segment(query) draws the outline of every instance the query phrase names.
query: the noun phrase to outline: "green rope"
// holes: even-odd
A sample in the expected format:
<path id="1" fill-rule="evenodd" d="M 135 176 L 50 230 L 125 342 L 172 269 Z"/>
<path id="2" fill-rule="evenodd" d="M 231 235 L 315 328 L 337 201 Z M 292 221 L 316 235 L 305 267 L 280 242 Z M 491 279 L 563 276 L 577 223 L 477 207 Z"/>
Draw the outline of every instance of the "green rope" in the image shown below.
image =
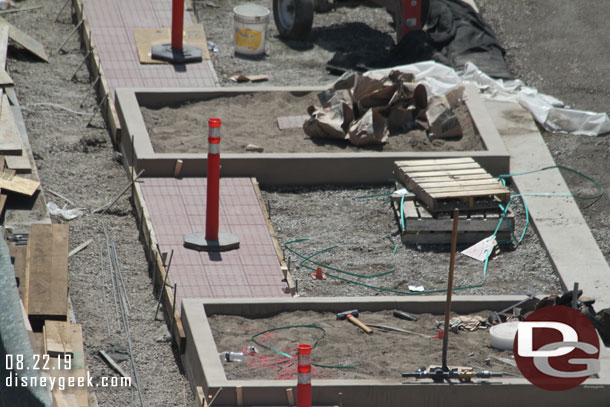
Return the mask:
<path id="1" fill-rule="evenodd" d="M 266 330 L 253 335 L 250 338 L 254 343 L 260 347 L 281 355 L 285 357 L 293 359 L 295 357 L 291 355 L 274 348 L 268 346 L 255 340 L 260 336 L 270 332 L 289 329 L 298 328 L 308 328 L 320 330 L 322 333 L 322 335 L 316 339 L 312 346 L 312 349 L 315 349 L 321 340 L 325 338 L 326 334 L 326 330 L 323 328 L 315 324 L 310 324 L 306 325 L 293 325 L 283 326 Z M 355 366 L 333 365 L 327 365 L 312 363 L 313 366 L 324 368 L 351 369 L 355 369 Z"/>

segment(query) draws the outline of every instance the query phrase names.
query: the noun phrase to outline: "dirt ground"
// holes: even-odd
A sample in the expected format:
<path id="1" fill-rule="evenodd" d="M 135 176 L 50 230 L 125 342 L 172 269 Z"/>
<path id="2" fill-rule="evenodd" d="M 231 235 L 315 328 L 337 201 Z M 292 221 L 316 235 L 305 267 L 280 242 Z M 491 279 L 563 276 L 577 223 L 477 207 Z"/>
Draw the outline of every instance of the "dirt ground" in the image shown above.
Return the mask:
<path id="1" fill-rule="evenodd" d="M 306 116 L 308 105 L 320 106 L 316 92 L 304 94 L 288 92 L 266 93 L 258 94 L 246 94 L 235 96 L 215 98 L 209 101 L 203 101 L 159 108 L 142 108 L 141 110 L 155 151 L 159 153 L 183 153 L 199 151 L 203 152 L 207 151 L 207 140 L 202 134 L 201 129 L 206 129 L 208 117 L 223 117 L 222 140 L 222 151 L 229 153 L 244 153 L 249 143 L 264 148 L 265 153 L 342 152 L 364 152 L 377 151 L 390 152 L 413 151 L 475 151 L 484 149 L 483 143 L 473 127 L 466 105 L 462 104 L 455 109 L 463 131 L 462 137 L 447 139 L 430 139 L 424 130 L 416 129 L 406 132 L 391 132 L 386 143 L 379 146 L 356 147 L 346 140 L 311 138 L 306 136 L 302 128 L 280 130 L 275 119 L 281 116 Z"/>
<path id="2" fill-rule="evenodd" d="M 255 344 L 250 337 L 265 331 L 293 325 L 315 325 L 324 329 L 298 327 L 271 331 L 257 337 L 258 343 L 289 355 L 295 355 L 298 344 L 303 343 L 312 345 L 325 334 L 312 352 L 312 363 L 330 366 L 342 366 L 345 368 L 331 368 L 313 367 L 312 377 L 328 379 L 360 379 L 403 380 L 400 373 L 416 371 L 420 366 L 440 365 L 442 357 L 442 340 L 430 338 L 437 334 L 437 325 L 443 321 L 443 315 L 418 314 L 415 322 L 400 320 L 392 316 L 391 311 L 361 313 L 358 318 L 366 324 L 391 326 L 429 336 L 389 332 L 374 328 L 372 334 L 368 335 L 347 321 L 338 321 L 335 313 L 322 313 L 307 311 L 287 312 L 267 318 L 250 319 L 236 316 L 215 315 L 208 318 L 219 352 L 232 351 L 245 353 L 243 362 L 223 362 L 227 379 L 296 379 L 296 361 Z M 459 330 L 458 334 L 450 333 L 448 352 L 449 366 L 475 367 L 479 370 L 489 370 L 519 375 L 517 368 L 492 359 L 491 367 L 484 361 L 492 356 L 511 359 L 512 352 L 496 350 L 490 346 L 490 337 L 488 329 L 478 329 L 474 331 Z M 492 311 L 485 311 L 478 314 L 486 319 Z M 248 346 L 255 346 L 259 353 L 248 352 Z"/>
<path id="3" fill-rule="evenodd" d="M 49 64 L 38 61 L 22 50 L 11 46 L 8 53 L 8 70 L 14 81 L 40 177 L 43 191 L 52 190 L 69 198 L 79 206 L 94 209 L 112 200 L 128 184 L 119 154 L 113 150 L 108 132 L 98 114 L 88 129 L 86 124 L 98 102 L 91 96 L 79 107 L 92 81 L 86 67 L 80 69 L 75 82 L 68 80 L 83 58 L 78 35 L 72 37 L 65 47 L 66 54 L 54 53 L 75 27 L 66 8 L 58 23 L 53 23 L 65 0 L 48 0 L 43 2 L 24 1 L 17 4 L 22 7 L 43 6 L 36 10 L 3 15 L 10 22 L 43 43 L 50 57 Z M 111 305 L 105 310 L 99 272 L 103 266 L 107 276 L 107 255 L 104 248 L 104 264 L 100 263 L 100 251 L 105 242 L 100 222 L 104 221 L 111 240 L 115 242 L 131 305 L 130 322 L 135 358 L 144 399 L 147 406 L 191 406 L 193 398 L 187 381 L 182 372 L 165 323 L 153 320 L 156 304 L 152 291 L 152 286 L 129 195 L 125 194 L 107 214 L 83 216 L 70 222 L 70 250 L 89 239 L 95 240 L 88 248 L 69 258 L 69 292 L 77 322 L 82 324 L 86 362 L 95 383 L 102 376 L 117 376 L 100 358 L 97 351 L 106 349 L 126 372 L 130 372 L 126 336 L 119 327 L 117 314 Z M 124 388 L 98 388 L 94 390 L 101 407 L 123 407 L 131 404 L 131 391 Z M 65 202 L 45 191 L 45 198 L 62 206 Z M 83 114 L 76 114 L 43 103 L 58 104 Z M 106 326 L 106 314 L 110 325 L 110 334 Z M 163 371 L 163 380 L 159 380 L 159 371 Z M 52 222 L 65 222 L 54 217 Z M 105 296 L 112 295 L 108 287 Z"/>

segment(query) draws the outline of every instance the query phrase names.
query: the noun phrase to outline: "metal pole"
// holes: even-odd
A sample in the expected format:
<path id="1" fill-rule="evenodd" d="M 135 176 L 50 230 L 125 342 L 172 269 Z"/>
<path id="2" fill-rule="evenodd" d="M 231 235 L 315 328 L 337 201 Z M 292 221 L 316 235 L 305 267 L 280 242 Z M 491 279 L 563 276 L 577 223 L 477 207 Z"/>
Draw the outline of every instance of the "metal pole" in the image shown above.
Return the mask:
<path id="1" fill-rule="evenodd" d="M 220 135 L 221 119 L 217 118 L 212 118 L 208 120 L 209 129 L 208 144 L 207 169 L 207 193 L 206 216 L 206 228 L 205 239 L 208 241 L 218 241 L 219 219 L 219 188 L 220 166 Z"/>
<path id="2" fill-rule="evenodd" d="M 456 208 L 453 213 L 453 227 L 451 243 L 450 265 L 449 272 L 447 294 L 445 308 L 444 330 L 442 354 L 442 369 L 445 371 L 449 371 L 447 364 L 447 353 L 449 333 L 451 305 L 454 274 L 454 268 L 456 251 L 458 226 L 459 214 L 459 210 Z"/>
<path id="3" fill-rule="evenodd" d="M 171 47 L 172 51 L 183 51 L 183 31 L 184 9 L 184 0 L 173 0 L 172 5 L 172 34 Z"/>
<path id="4" fill-rule="evenodd" d="M 83 24 L 84 20 L 85 19 L 81 19 L 81 20 L 73 30 L 62 44 L 57 50 L 55 53 L 57 54 L 62 51 L 63 48 L 74 34 L 80 27 Z"/>
<path id="5" fill-rule="evenodd" d="M 163 293 L 163 291 L 165 288 L 167 281 L 170 269 L 174 251 L 172 248 L 170 255 L 167 266 L 166 271 L 165 277 L 159 292 L 158 302 L 154 318 L 156 321 L 161 301 Z M 153 280 L 153 287 L 155 283 Z"/>

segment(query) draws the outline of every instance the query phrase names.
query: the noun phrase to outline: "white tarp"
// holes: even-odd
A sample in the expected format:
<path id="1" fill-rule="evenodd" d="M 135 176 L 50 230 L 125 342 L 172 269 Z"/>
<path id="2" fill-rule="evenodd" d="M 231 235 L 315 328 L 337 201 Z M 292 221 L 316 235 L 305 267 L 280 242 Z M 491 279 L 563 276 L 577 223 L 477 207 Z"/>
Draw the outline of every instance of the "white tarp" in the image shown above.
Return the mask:
<path id="1" fill-rule="evenodd" d="M 414 74 L 416 82 L 421 82 L 426 86 L 429 96 L 440 96 L 461 85 L 465 82 L 475 84 L 483 96 L 494 100 L 519 103 L 526 109 L 531 112 L 535 119 L 548 131 L 553 132 L 592 136 L 610 132 L 610 120 L 607 114 L 565 108 L 563 102 L 551 96 L 539 93 L 536 89 L 527 86 L 520 80 L 504 81 L 500 79 L 496 80 L 490 77 L 481 71 L 472 63 L 465 64 L 464 72 L 460 75 L 453 69 L 441 64 L 431 61 L 417 63 L 390 68 L 370 71 L 363 75 L 373 78 L 380 79 L 386 76 L 393 70 Z"/>

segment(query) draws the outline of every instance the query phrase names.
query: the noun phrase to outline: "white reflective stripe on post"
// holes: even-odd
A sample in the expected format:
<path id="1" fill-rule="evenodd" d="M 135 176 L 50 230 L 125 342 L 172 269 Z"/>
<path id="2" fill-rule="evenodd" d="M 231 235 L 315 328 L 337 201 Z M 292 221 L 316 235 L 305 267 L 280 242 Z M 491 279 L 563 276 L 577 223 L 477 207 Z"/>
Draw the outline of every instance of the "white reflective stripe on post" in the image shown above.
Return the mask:
<path id="1" fill-rule="evenodd" d="M 299 384 L 311 384 L 311 373 L 298 373 L 297 382 Z"/>
<path id="2" fill-rule="evenodd" d="M 216 144 L 209 143 L 208 152 L 208 153 L 213 154 L 220 154 L 220 144 L 218 143 L 214 143 Z"/>
<path id="3" fill-rule="evenodd" d="M 310 365 L 311 363 L 311 355 L 309 354 L 299 354 L 298 357 L 298 364 L 299 366 Z"/>

